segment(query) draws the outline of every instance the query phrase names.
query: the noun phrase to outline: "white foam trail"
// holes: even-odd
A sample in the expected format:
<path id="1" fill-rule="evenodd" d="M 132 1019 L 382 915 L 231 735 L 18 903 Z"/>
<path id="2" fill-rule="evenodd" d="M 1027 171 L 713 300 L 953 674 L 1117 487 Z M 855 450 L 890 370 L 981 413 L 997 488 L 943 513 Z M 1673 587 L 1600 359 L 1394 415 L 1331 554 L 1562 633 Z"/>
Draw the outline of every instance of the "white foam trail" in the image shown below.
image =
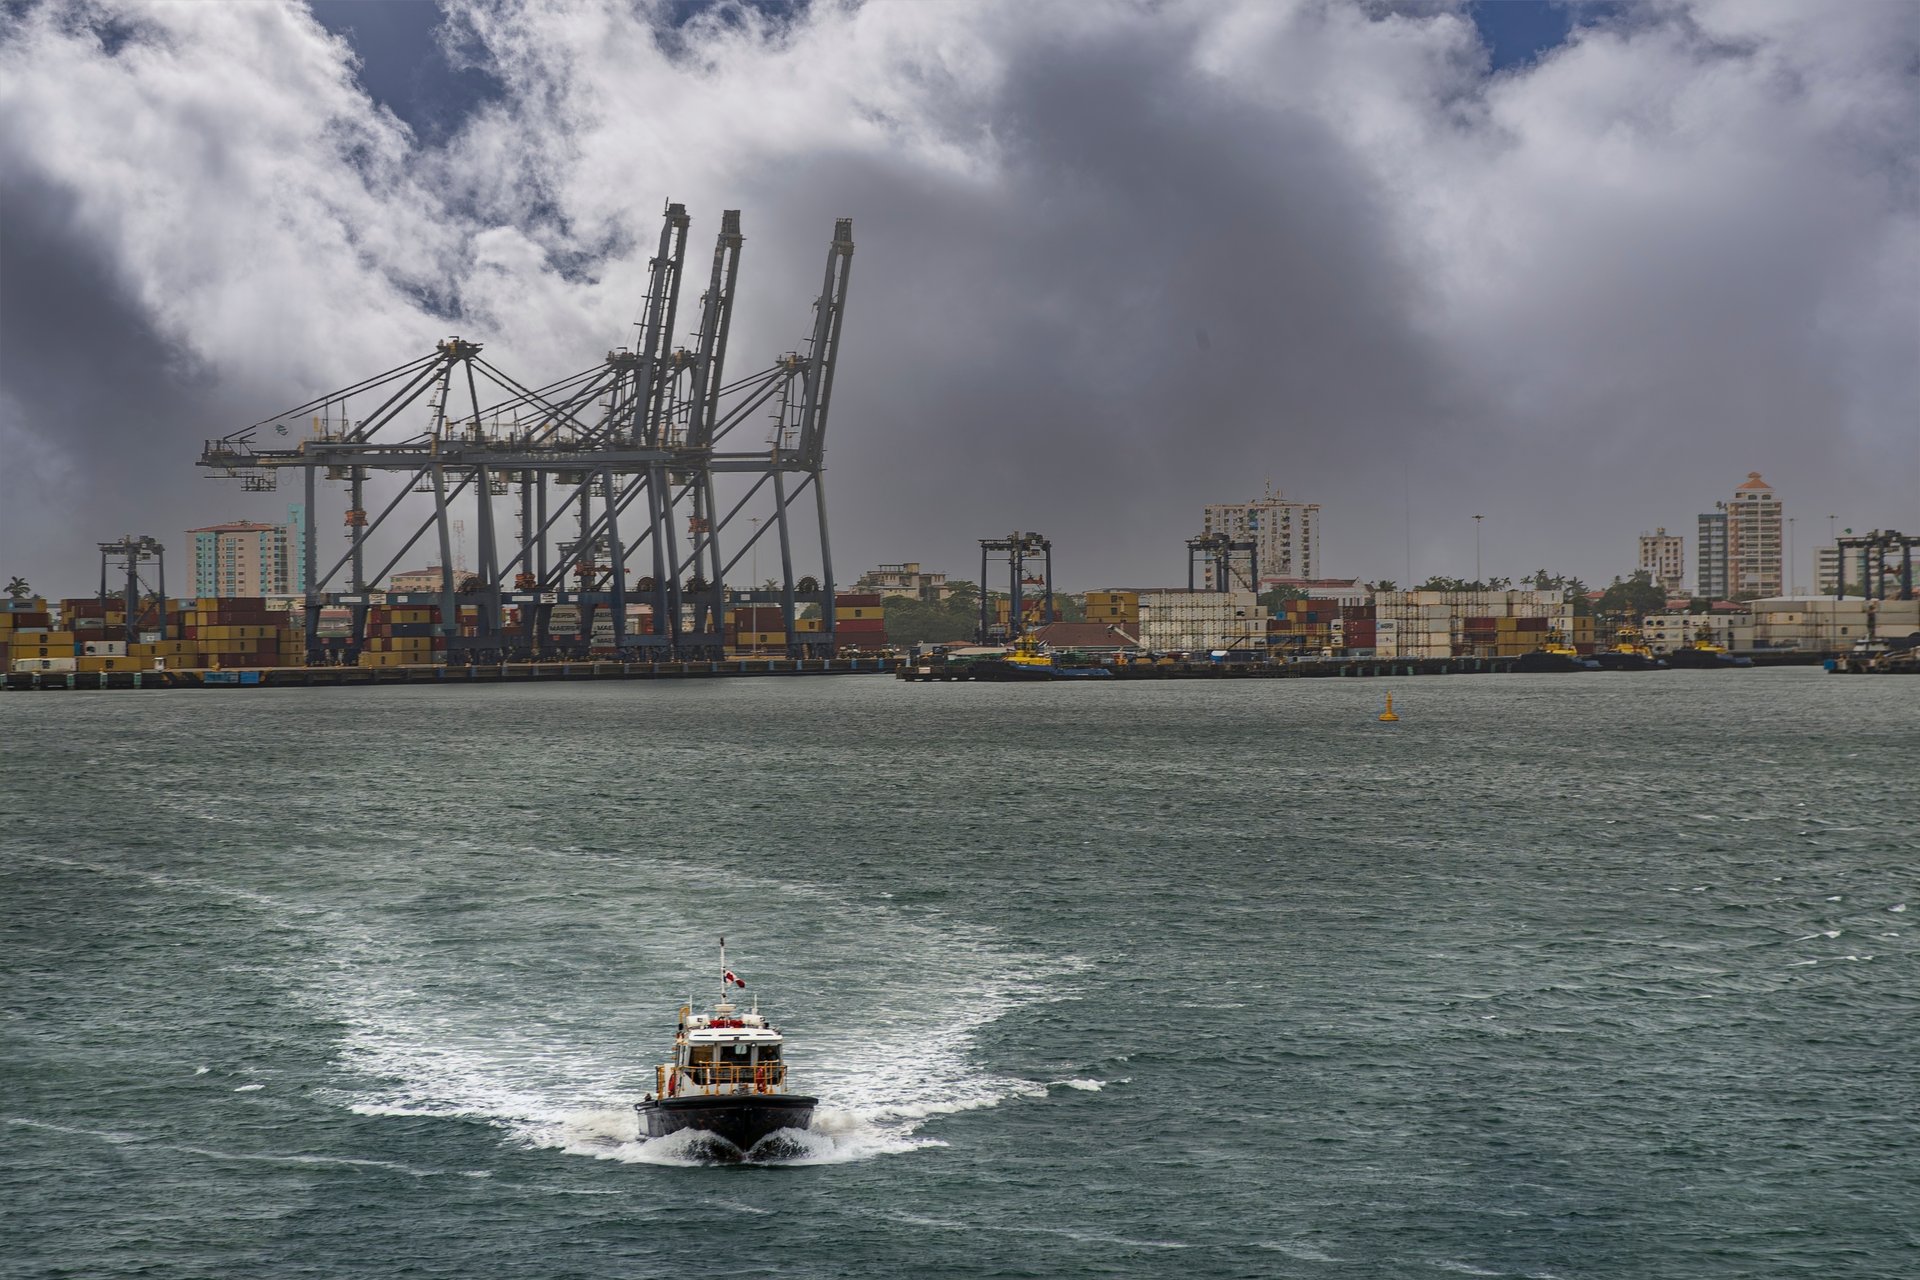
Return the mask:
<path id="1" fill-rule="evenodd" d="M 594 1009 L 582 1000 L 559 1005 L 530 987 L 518 998 L 445 967 L 437 952 L 411 939 L 379 936 L 359 927 L 332 933 L 333 961 L 318 997 L 345 1029 L 340 1062 L 365 1083 L 341 1100 L 360 1115 L 466 1118 L 499 1127 L 516 1143 L 609 1160 L 692 1165 L 714 1155 L 699 1135 L 642 1141 L 631 1104 L 651 1081 L 654 1024 L 629 1025 L 639 1011 Z M 858 972 L 842 1026 L 816 1025 L 788 1039 L 798 1087 L 821 1099 L 807 1132 L 785 1134 L 772 1158 L 791 1164 L 839 1163 L 944 1144 L 916 1132 L 932 1118 L 997 1105 L 1012 1098 L 1045 1096 L 1048 1085 L 981 1072 L 973 1049 L 978 1031 L 1023 1006 L 1061 997 L 1049 982 L 1085 966 L 1075 959 L 1052 961 L 1003 949 L 984 930 L 904 918 L 861 904 L 862 937 L 879 930 L 898 938 L 888 950 L 903 959 L 883 972 Z M 730 889 L 794 896 L 831 916 L 845 907 L 822 892 L 770 883 L 763 887 L 734 882 Z"/>
<path id="2" fill-rule="evenodd" d="M 1289 1257 L 1302 1261 L 1332 1263 L 1342 1260 L 1312 1247 L 1284 1241 L 1256 1241 L 1255 1246 L 1262 1249 L 1281 1253 Z"/>

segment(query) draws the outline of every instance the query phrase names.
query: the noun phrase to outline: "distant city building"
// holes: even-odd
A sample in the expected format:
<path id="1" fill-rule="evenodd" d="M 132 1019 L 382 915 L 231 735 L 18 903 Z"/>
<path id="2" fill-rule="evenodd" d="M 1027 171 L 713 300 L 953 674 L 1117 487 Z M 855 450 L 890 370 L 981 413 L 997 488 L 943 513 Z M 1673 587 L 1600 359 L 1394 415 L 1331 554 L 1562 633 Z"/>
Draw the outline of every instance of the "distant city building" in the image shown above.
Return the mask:
<path id="1" fill-rule="evenodd" d="M 443 588 L 443 568 L 439 565 L 429 565 L 424 568 L 396 573 L 391 576 L 387 590 L 395 594 L 440 592 Z M 453 573 L 453 580 L 456 590 L 464 579 L 473 575 L 471 570 L 457 567 Z"/>
<path id="2" fill-rule="evenodd" d="M 304 517 L 305 509 L 303 504 L 290 504 L 288 508 L 288 543 L 289 575 L 288 592 L 304 596 L 308 583 L 308 570 L 304 533 Z"/>
<path id="3" fill-rule="evenodd" d="M 1203 533 L 1225 534 L 1232 540 L 1254 543 L 1260 586 L 1295 585 L 1315 577 L 1319 570 L 1318 527 L 1320 504 L 1288 501 L 1269 492 L 1265 498 L 1245 503 L 1207 504 L 1203 513 Z M 1225 584 L 1212 584 L 1210 571 L 1208 585 L 1217 588 Z"/>
<path id="4" fill-rule="evenodd" d="M 187 530 L 193 544 L 195 595 L 207 598 L 253 597 L 292 594 L 297 590 L 294 584 L 299 565 L 292 555 L 290 529 L 283 525 L 241 521 Z"/>
<path id="5" fill-rule="evenodd" d="M 1639 549 L 1638 568 L 1650 572 L 1654 582 L 1665 588 L 1670 595 L 1679 593 L 1684 579 L 1684 539 L 1679 535 L 1668 535 L 1664 527 L 1659 527 L 1654 534 L 1639 534 Z"/>
<path id="6" fill-rule="evenodd" d="M 1723 502 L 1715 512 L 1699 514 L 1696 557 L 1697 567 L 1696 596 L 1720 600 L 1729 594 L 1728 558 L 1727 553 L 1728 519 Z"/>
<path id="7" fill-rule="evenodd" d="M 1748 473 L 1748 479 L 1736 489 L 1733 501 L 1727 504 L 1727 558 L 1729 586 L 1734 594 L 1780 597 L 1783 593 L 1783 529 L 1782 504 L 1757 471 Z"/>
<path id="8" fill-rule="evenodd" d="M 897 564 L 882 564 L 862 575 L 853 588 L 856 592 L 875 593 L 885 596 L 903 596 L 926 601 L 945 601 L 951 594 L 946 573 L 924 573 L 919 562 L 906 562 Z"/>
<path id="9" fill-rule="evenodd" d="M 1826 596 L 1840 595 L 1843 584 L 1840 579 L 1841 556 L 1839 546 L 1823 546 L 1815 549 L 1815 589 L 1818 594 Z"/>

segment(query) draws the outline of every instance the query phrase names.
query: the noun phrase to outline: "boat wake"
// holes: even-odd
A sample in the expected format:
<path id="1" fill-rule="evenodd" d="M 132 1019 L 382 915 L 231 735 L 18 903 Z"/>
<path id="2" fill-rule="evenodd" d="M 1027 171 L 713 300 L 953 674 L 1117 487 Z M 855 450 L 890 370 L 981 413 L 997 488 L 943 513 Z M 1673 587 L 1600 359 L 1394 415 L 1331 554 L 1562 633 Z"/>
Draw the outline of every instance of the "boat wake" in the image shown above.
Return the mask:
<path id="1" fill-rule="evenodd" d="M 634 984 L 624 982 L 617 993 L 555 984 L 524 956 L 511 974 L 450 970 L 445 955 L 430 944 L 360 927 L 333 935 L 339 947 L 321 997 L 344 1034 L 340 1060 L 350 1080 L 337 1099 L 361 1115 L 460 1118 L 501 1129 L 512 1144 L 619 1162 L 667 1165 L 735 1163 L 807 1166 L 846 1163 L 946 1144 L 921 1130 L 939 1117 L 1047 1094 L 1051 1085 L 981 1070 L 974 1041 L 982 1029 L 1027 1005 L 1062 998 L 1058 981 L 1083 965 L 1009 949 L 985 930 L 893 916 L 875 921 L 871 907 L 861 907 L 861 928 L 839 932 L 795 987 L 833 991 L 806 1013 L 777 998 L 795 1072 L 794 1090 L 820 1098 L 808 1130 L 780 1130 L 744 1153 L 710 1135 L 685 1132 L 644 1139 L 632 1105 L 652 1082 L 652 1066 L 663 1048 L 662 1009 L 641 1003 Z M 676 978 L 655 978 L 647 985 L 668 991 L 683 984 Z M 883 944 L 891 962 L 877 967 L 871 947 Z"/>

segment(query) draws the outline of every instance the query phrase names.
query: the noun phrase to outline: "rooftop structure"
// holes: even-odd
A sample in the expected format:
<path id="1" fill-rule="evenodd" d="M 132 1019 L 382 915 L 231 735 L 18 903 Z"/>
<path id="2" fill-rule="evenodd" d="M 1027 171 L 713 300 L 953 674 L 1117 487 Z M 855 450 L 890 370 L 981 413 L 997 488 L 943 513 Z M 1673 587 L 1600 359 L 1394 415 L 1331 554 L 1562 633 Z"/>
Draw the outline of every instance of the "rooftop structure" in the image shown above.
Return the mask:
<path id="1" fill-rule="evenodd" d="M 423 568 L 393 573 L 386 590 L 394 594 L 439 592 L 446 575 L 442 565 L 432 564 Z M 456 567 L 452 574 L 456 588 L 474 575 L 471 569 Z"/>

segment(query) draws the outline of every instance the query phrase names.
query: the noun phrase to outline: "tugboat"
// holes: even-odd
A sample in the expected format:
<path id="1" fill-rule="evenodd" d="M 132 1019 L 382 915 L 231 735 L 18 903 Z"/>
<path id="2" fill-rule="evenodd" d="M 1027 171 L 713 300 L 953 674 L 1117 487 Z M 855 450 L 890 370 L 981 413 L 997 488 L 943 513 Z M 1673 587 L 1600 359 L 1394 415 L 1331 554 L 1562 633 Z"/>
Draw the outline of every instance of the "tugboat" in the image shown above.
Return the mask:
<path id="1" fill-rule="evenodd" d="M 976 661 L 970 669 L 973 679 L 992 681 L 1035 681 L 1081 679 L 1112 679 L 1114 673 L 1107 667 L 1086 662 L 1076 663 L 1044 647 L 1031 632 L 1023 632 L 1008 653 L 1002 658 Z"/>
<path id="2" fill-rule="evenodd" d="M 1667 663 L 1655 656 L 1637 627 L 1623 626 L 1616 632 L 1614 645 L 1593 655 L 1602 669 L 1612 671 L 1647 671 L 1666 668 Z"/>
<path id="3" fill-rule="evenodd" d="M 1589 659 L 1579 654 L 1577 649 L 1567 641 L 1564 633 L 1557 628 L 1549 630 L 1538 648 L 1521 656 L 1516 665 L 1517 671 L 1533 673 L 1562 672 L 1591 669 L 1595 664 Z"/>
<path id="4" fill-rule="evenodd" d="M 1753 665 L 1751 658 L 1735 657 L 1713 640 L 1710 626 L 1702 624 L 1697 631 L 1694 639 L 1689 646 L 1674 651 L 1667 656 L 1668 665 L 1675 668 L 1692 669 L 1718 669 L 1729 667 Z"/>
<path id="5" fill-rule="evenodd" d="M 659 1138 L 688 1128 L 704 1131 L 725 1140 L 739 1157 L 779 1129 L 807 1129 L 818 1099 L 788 1093 L 782 1036 L 757 1009 L 757 997 L 749 1009 L 741 1012 L 729 997 L 747 985 L 726 966 L 724 937 L 721 941 L 722 990 L 720 1000 L 706 1013 L 694 1013 L 690 1004 L 680 1007 L 672 1062 L 656 1067 L 655 1091 L 635 1105 L 644 1138 Z"/>

